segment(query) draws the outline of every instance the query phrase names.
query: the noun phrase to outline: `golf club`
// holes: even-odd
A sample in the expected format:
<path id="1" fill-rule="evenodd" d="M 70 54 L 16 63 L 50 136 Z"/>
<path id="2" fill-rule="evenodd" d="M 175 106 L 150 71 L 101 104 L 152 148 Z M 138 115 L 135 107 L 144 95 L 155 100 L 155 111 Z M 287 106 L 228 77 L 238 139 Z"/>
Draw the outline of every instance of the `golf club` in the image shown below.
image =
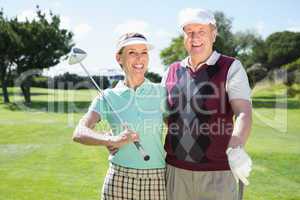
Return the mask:
<path id="1" fill-rule="evenodd" d="M 106 98 L 105 97 L 103 92 L 95 81 L 92 77 L 89 72 L 82 63 L 81 61 L 86 58 L 87 54 L 86 52 L 81 49 L 77 48 L 73 48 L 70 55 L 69 60 L 69 65 L 79 64 L 88 76 L 92 82 L 94 86 L 98 91 L 99 93 L 107 103 L 110 108 L 115 115 L 121 123 L 123 125 L 127 124 L 127 123 L 123 121 L 119 114 L 115 112 L 109 100 Z M 148 161 L 150 158 L 150 156 L 146 153 L 141 145 L 138 141 L 134 141 L 136 142 L 133 142 L 137 149 L 140 153 L 145 161 Z"/>

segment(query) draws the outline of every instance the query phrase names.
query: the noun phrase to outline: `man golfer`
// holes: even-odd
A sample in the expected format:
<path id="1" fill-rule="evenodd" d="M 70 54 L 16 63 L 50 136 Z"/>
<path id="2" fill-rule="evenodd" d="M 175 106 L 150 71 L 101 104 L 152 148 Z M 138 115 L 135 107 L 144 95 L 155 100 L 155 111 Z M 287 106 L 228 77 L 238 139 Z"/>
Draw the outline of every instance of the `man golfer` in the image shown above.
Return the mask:
<path id="1" fill-rule="evenodd" d="M 184 36 L 184 45 L 189 55 L 184 60 L 171 64 L 161 83 L 166 86 L 169 113 L 168 120 L 168 130 L 165 142 L 167 169 L 166 175 L 167 181 L 167 198 L 171 200 L 237 200 L 237 179 L 247 185 L 252 163 L 250 158 L 243 148 L 251 131 L 251 110 L 250 89 L 246 73 L 239 60 L 219 53 L 212 48 L 217 36 L 217 29 L 215 17 L 210 11 L 199 9 L 184 9 L 179 14 L 179 24 Z"/>

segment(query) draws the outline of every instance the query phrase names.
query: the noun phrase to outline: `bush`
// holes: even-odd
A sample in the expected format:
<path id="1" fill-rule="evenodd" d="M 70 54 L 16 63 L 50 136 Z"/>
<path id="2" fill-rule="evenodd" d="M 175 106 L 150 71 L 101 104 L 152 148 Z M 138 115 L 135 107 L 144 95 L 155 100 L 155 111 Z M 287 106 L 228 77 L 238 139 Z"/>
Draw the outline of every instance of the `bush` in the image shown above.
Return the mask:
<path id="1" fill-rule="evenodd" d="M 247 73 L 249 80 L 250 87 L 253 88 L 257 82 L 261 81 L 263 79 L 267 76 L 267 68 L 265 68 L 262 64 L 258 63 L 257 63 L 253 65 L 247 69 Z"/>
<path id="2" fill-rule="evenodd" d="M 147 72 L 145 75 L 146 78 L 148 79 L 152 82 L 156 83 L 160 83 L 162 78 L 159 74 L 152 72 Z"/>
<path id="3" fill-rule="evenodd" d="M 298 84 L 300 80 L 299 79 L 300 65 L 300 58 L 299 58 L 293 62 L 290 63 L 283 66 L 283 67 L 287 72 L 287 78 L 285 82 L 284 83 L 288 86 L 294 85 L 293 84 L 298 82 Z M 298 73 L 298 76 L 297 75 Z"/>
<path id="4" fill-rule="evenodd" d="M 48 77 L 42 76 L 38 76 L 40 77 L 34 77 L 31 84 L 32 87 L 35 87 L 48 88 Z"/>

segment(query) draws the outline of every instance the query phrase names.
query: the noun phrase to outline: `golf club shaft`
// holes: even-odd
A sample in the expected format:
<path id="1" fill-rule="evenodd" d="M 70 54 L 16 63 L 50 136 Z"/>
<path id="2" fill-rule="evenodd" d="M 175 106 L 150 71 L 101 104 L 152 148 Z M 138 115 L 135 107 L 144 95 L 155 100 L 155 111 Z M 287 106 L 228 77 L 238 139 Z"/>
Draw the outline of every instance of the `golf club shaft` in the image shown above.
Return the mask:
<path id="1" fill-rule="evenodd" d="M 96 86 L 96 89 L 100 92 L 101 96 L 103 96 L 104 98 L 104 96 L 101 89 L 92 77 L 88 71 L 80 61 L 79 63 L 82 68 L 86 73 L 92 82 L 94 86 L 95 88 Z"/>
<path id="2" fill-rule="evenodd" d="M 108 105 L 111 109 L 115 115 L 121 123 L 123 125 L 125 125 L 125 123 L 119 115 L 114 110 L 109 100 L 107 99 L 106 98 L 103 92 L 96 82 L 93 78 L 88 71 L 80 61 L 79 63 L 82 68 L 86 73 L 92 82 L 94 86 L 98 91 L 99 93 L 107 103 Z M 133 143 L 144 159 L 145 161 L 149 160 L 150 157 L 149 156 L 144 150 L 141 144 L 137 141 Z"/>

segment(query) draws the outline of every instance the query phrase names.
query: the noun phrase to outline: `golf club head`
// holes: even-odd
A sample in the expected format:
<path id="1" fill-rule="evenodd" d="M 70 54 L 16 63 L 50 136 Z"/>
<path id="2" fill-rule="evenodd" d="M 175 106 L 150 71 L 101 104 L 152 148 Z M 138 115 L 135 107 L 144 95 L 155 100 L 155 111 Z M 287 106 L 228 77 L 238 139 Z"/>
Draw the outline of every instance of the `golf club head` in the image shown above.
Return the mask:
<path id="1" fill-rule="evenodd" d="M 70 66 L 71 65 L 79 63 L 86 58 L 87 54 L 86 52 L 81 49 L 77 48 L 72 48 L 68 62 Z"/>

